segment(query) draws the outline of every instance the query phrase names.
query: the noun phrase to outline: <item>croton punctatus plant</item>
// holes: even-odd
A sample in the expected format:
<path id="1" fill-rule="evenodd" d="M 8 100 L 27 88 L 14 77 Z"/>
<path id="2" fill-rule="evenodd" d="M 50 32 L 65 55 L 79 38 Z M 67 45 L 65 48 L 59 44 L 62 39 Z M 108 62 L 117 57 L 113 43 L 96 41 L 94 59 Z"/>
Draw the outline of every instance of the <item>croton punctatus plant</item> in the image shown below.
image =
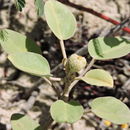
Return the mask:
<path id="1" fill-rule="evenodd" d="M 76 20 L 74 16 L 70 10 L 63 4 L 55 0 L 48 0 L 44 4 L 42 0 L 35 0 L 36 9 L 39 16 L 43 16 L 43 12 L 46 20 L 49 27 L 54 34 L 59 40 L 63 56 L 63 65 L 65 69 L 66 77 L 64 81 L 64 87 L 63 92 L 61 92 L 56 101 L 52 104 L 50 108 L 50 112 L 51 118 L 55 121 L 59 123 L 73 123 L 81 119 L 83 115 L 85 110 L 79 102 L 72 100 L 68 98 L 69 93 L 74 86 L 77 81 L 81 80 L 91 85 L 113 88 L 114 84 L 113 79 L 109 72 L 102 69 L 90 69 L 92 66 L 95 60 L 103 60 L 103 61 L 122 57 L 126 55 L 130 52 L 130 41 L 122 37 L 100 37 L 90 40 L 88 44 L 88 50 L 89 54 L 92 58 L 92 62 L 88 63 L 85 58 L 76 54 L 72 54 L 68 59 L 66 54 L 64 45 L 64 41 L 72 37 L 75 33 L 77 24 L 76 25 Z M 50 66 L 46 58 L 43 57 L 40 48 L 34 41 L 22 34 L 12 30 L 8 29 L 0 30 L 0 43 L 5 52 L 8 54 L 8 58 L 13 65 L 20 70 L 40 77 L 48 79 L 53 76 L 51 73 Z M 106 97 L 100 97 L 95 99 L 90 102 L 90 109 L 92 113 L 101 118 L 110 122 L 106 122 L 107 125 L 111 122 L 115 124 L 125 124 L 130 122 L 130 111 L 128 107 L 121 101 L 114 97 L 108 96 Z M 14 113 L 11 118 L 12 130 L 39 130 L 43 128 L 36 122 L 26 115 Z M 25 0 L 15 0 L 17 9 L 21 11 L 25 5 Z M 76 77 L 78 73 L 80 76 Z"/>

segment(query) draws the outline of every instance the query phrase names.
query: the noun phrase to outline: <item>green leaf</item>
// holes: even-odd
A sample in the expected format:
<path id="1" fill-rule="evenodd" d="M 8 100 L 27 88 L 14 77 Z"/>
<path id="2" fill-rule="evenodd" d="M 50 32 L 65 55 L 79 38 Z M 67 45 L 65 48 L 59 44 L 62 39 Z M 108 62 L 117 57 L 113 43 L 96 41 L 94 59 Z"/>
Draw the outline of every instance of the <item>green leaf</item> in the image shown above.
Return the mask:
<path id="1" fill-rule="evenodd" d="M 15 0 L 15 3 L 17 10 L 22 11 L 22 10 L 25 6 L 25 0 Z"/>
<path id="2" fill-rule="evenodd" d="M 96 114 L 98 116 L 104 119 L 112 122 L 116 124 L 122 124 L 129 123 L 130 121 L 130 111 L 129 109 L 124 103 L 117 99 L 113 97 L 99 97 L 101 98 L 97 98 L 92 101 L 90 105 L 92 109 L 92 112 Z"/>
<path id="3" fill-rule="evenodd" d="M 37 76 L 42 76 L 40 77 L 50 75 L 50 68 L 48 63 L 46 59 L 40 55 L 35 53 L 29 52 L 18 52 L 20 53 L 16 52 L 18 53 L 13 53 L 8 56 L 8 58 L 12 63 L 15 67 L 25 72 L 27 72 Z"/>
<path id="4" fill-rule="evenodd" d="M 51 106 L 50 110 L 52 118 L 57 122 L 62 122 L 73 123 L 79 120 L 83 114 L 84 111 L 82 106 L 77 102 L 73 101 L 71 101 L 67 103 L 61 100 L 57 100 L 59 101 L 54 102 Z"/>
<path id="5" fill-rule="evenodd" d="M 13 114 L 11 117 L 11 123 L 13 130 L 42 130 L 39 124 L 33 120 L 29 117 L 25 115 L 19 114 Z"/>
<path id="6" fill-rule="evenodd" d="M 52 31 L 59 39 L 64 40 L 71 38 L 74 34 L 76 29 L 76 22 L 75 18 L 71 12 L 66 6 L 61 3 L 56 1 L 57 0 L 48 0 L 45 4 L 44 10 L 46 19 L 49 26 Z"/>
<path id="7" fill-rule="evenodd" d="M 110 73 L 101 69 L 95 69 L 88 71 L 85 75 L 85 76 L 80 79 L 82 80 L 89 84 L 98 86 L 113 87 L 113 81 L 112 76 L 109 74 Z"/>
<path id="8" fill-rule="evenodd" d="M 88 50 L 90 55 L 95 59 L 101 60 L 110 59 L 117 58 L 127 55 L 129 52 L 130 54 L 130 41 L 129 41 L 126 39 L 118 37 L 98 37 L 98 38 L 90 40 L 89 44 L 88 45 Z"/>
<path id="9" fill-rule="evenodd" d="M 26 52 L 28 51 L 37 53 L 41 54 L 42 53 L 39 46 L 38 45 L 37 46 L 35 42 L 22 34 L 19 33 L 8 29 L 4 29 L 6 30 L 2 30 L 6 32 L 5 39 L 5 40 L 0 39 L 0 43 L 5 51 L 8 53 L 22 52 Z"/>
<path id="10" fill-rule="evenodd" d="M 44 11 L 44 5 L 43 0 L 35 0 L 35 4 L 38 16 L 42 16 Z"/>

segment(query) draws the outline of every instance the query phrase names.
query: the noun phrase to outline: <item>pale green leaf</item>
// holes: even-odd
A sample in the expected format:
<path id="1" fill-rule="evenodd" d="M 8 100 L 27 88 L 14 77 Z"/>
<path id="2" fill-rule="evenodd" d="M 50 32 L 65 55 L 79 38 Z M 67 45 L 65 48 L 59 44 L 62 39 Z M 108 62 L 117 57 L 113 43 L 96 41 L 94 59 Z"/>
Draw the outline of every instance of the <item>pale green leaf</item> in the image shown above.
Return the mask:
<path id="1" fill-rule="evenodd" d="M 80 79 L 82 80 L 89 84 L 98 86 L 113 87 L 113 81 L 112 76 L 109 74 L 110 73 L 101 69 L 95 69 L 88 71 L 85 75 L 85 76 Z"/>
<path id="2" fill-rule="evenodd" d="M 37 53 L 41 54 L 42 53 L 39 46 L 38 45 L 37 46 L 35 42 L 24 35 L 14 31 L 7 29 L 3 30 L 5 33 L 6 31 L 4 40 L 2 39 L 0 39 L 0 43 L 5 51 L 10 54 L 10 53 L 19 52 L 26 52 L 28 51 Z"/>
<path id="3" fill-rule="evenodd" d="M 35 4 L 38 16 L 42 16 L 44 11 L 44 5 L 43 0 L 35 0 Z"/>
<path id="4" fill-rule="evenodd" d="M 13 114 L 11 117 L 11 123 L 13 130 L 42 130 L 39 124 L 33 120 L 28 116 L 20 114 Z"/>
<path id="5" fill-rule="evenodd" d="M 59 39 L 64 40 L 71 38 L 74 34 L 76 29 L 76 22 L 75 18 L 71 12 L 66 6 L 59 2 L 55 0 L 48 0 L 45 4 L 44 10 L 46 19 L 49 26 L 52 31 Z"/>
<path id="6" fill-rule="evenodd" d="M 13 53 L 8 56 L 8 58 L 12 63 L 15 67 L 25 72 L 26 72 L 30 73 L 34 75 L 41 76 L 41 77 L 44 76 L 50 75 L 50 68 L 48 63 L 46 59 L 40 55 L 35 53 L 29 52 L 18 52 L 20 53 L 16 52 L 18 53 Z"/>
<path id="7" fill-rule="evenodd" d="M 129 109 L 124 103 L 117 99 L 113 97 L 99 97 L 101 98 L 97 98 L 92 101 L 90 105 L 92 109 L 92 112 L 96 114 L 98 116 L 104 119 L 112 122 L 116 124 L 122 124 L 129 123 L 130 121 L 130 111 Z"/>
<path id="8" fill-rule="evenodd" d="M 73 123 L 79 120 L 83 114 L 84 111 L 82 106 L 77 102 L 73 101 L 71 101 L 67 103 L 61 100 L 57 100 L 59 101 L 54 102 L 51 106 L 50 110 L 52 118 L 57 122 L 62 122 Z"/>
<path id="9" fill-rule="evenodd" d="M 126 39 L 118 37 L 98 37 L 98 38 L 90 40 L 89 44 L 88 45 L 88 50 L 90 55 L 95 59 L 103 60 L 108 59 L 118 58 L 126 55 L 129 53 L 130 53 L 130 41 Z"/>

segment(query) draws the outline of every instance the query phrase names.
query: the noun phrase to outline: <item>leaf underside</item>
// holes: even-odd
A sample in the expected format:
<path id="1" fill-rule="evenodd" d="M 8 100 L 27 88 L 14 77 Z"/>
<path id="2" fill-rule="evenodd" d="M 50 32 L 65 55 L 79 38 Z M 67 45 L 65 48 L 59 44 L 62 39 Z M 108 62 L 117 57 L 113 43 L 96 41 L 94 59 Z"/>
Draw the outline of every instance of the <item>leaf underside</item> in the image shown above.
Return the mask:
<path id="1" fill-rule="evenodd" d="M 74 35 L 76 28 L 76 22 L 75 18 L 71 12 L 66 6 L 59 2 L 54 0 L 49 0 L 45 3 L 44 10 L 45 16 L 48 24 L 53 33 L 61 40 L 65 40 L 70 38 Z"/>
<path id="2" fill-rule="evenodd" d="M 55 102 L 51 105 L 51 106 L 50 110 L 52 118 L 57 122 L 61 122 L 60 123 L 62 122 L 73 123 L 80 119 L 83 114 L 83 107 L 78 103 L 74 101 L 71 101 L 67 103 L 63 102 L 65 101 L 59 100 Z"/>
<path id="3" fill-rule="evenodd" d="M 124 38 L 118 37 L 98 37 L 98 38 L 90 40 L 88 45 L 88 49 L 89 53 L 94 59 L 101 60 L 112 59 L 121 57 L 127 55 L 130 51 L 130 41 Z"/>
<path id="4" fill-rule="evenodd" d="M 4 49 L 6 53 L 11 54 L 9 53 L 22 52 L 33 52 L 37 53 L 42 54 L 40 47 L 32 40 L 24 35 L 17 32 L 9 29 L 4 29 L 6 30 L 2 30 L 2 38 L 0 38 L 0 43 L 3 48 Z"/>
<path id="5" fill-rule="evenodd" d="M 18 53 L 13 53 L 8 56 L 8 58 L 12 63 L 15 67 L 23 71 L 31 74 L 34 75 L 42 77 L 45 76 L 50 76 L 50 67 L 47 60 L 42 56 L 38 54 L 30 52 L 16 52 Z"/>
<path id="6" fill-rule="evenodd" d="M 108 120 L 116 124 L 122 124 L 129 123 L 130 121 L 130 111 L 129 109 L 124 103 L 117 99 L 113 97 L 99 97 L 101 98 L 97 98 L 92 101 L 90 105 L 93 113 L 94 113 L 98 116 L 106 120 Z"/>
<path id="7" fill-rule="evenodd" d="M 89 84 L 99 86 L 109 87 L 113 87 L 113 79 L 111 75 L 109 74 L 110 73 L 101 69 L 95 69 L 88 71 L 85 75 L 85 76 L 80 79 L 82 80 Z"/>
<path id="8" fill-rule="evenodd" d="M 21 114 L 15 113 L 17 114 L 13 114 L 11 117 L 11 123 L 13 130 L 42 130 L 39 124 L 30 118 L 29 116 Z"/>

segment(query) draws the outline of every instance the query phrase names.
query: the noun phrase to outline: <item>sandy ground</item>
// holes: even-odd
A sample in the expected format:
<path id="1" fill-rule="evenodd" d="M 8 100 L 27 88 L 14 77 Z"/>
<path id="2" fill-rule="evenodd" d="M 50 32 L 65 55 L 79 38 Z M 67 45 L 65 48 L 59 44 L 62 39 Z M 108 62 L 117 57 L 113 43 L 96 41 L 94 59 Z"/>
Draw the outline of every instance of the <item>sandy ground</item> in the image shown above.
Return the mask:
<path id="1" fill-rule="evenodd" d="M 55 99 L 55 95 L 51 87 L 44 83 L 43 84 L 39 86 L 40 90 L 40 94 L 37 96 L 36 100 L 38 104 L 41 104 L 40 108 L 36 103 L 33 107 L 29 107 L 27 110 L 25 107 L 29 101 L 24 100 L 24 99 L 13 102 L 12 103 L 12 98 L 16 97 L 19 92 L 19 88 L 15 85 L 12 83 L 8 85 L 6 84 L 6 80 L 4 80 L 4 75 L 3 71 L 6 65 L 5 62 L 7 60 L 6 55 L 5 53 L 1 53 L 0 58 L 0 80 L 1 78 L 0 85 L 0 123 L 5 124 L 6 124 L 7 130 L 11 130 L 10 119 L 10 118 L 13 113 L 26 111 L 26 113 L 34 119 L 39 121 L 39 117 L 41 114 L 46 108 L 47 107 L 53 103 L 52 98 L 48 99 L 48 96 L 51 95 L 51 97 Z M 121 21 L 121 19 L 124 19 L 130 16 L 130 0 L 70 0 L 76 4 L 82 5 L 86 7 L 91 8 L 112 18 L 118 21 Z M 26 0 L 27 4 L 25 10 L 24 8 L 23 12 L 19 12 L 13 16 L 9 17 L 15 18 L 16 19 L 11 21 L 7 18 L 9 18 L 8 10 L 1 10 L 0 15 L 0 19 L 4 22 L 0 26 L 0 27 L 5 26 L 10 26 L 10 23 L 13 29 L 19 32 L 26 33 L 30 32 L 34 29 L 33 28 L 37 23 L 38 19 L 36 14 L 35 9 L 33 2 L 33 0 Z M 82 28 L 87 31 L 86 36 L 90 37 L 94 34 L 99 32 L 108 30 L 114 26 L 114 25 L 103 20 L 91 14 L 84 12 L 83 12 L 70 8 L 75 15 L 76 16 L 78 16 L 78 21 L 81 25 L 79 26 L 77 31 L 78 33 L 82 32 Z M 38 79 L 38 78 L 30 76 L 30 75 L 23 73 L 21 73 L 21 75 L 15 82 L 20 85 L 25 88 L 30 88 Z M 84 119 L 79 121 L 73 125 L 73 130 L 96 130 L 93 126 L 88 123 L 86 123 Z M 15 68 L 11 65 L 9 64 L 7 75 L 7 77 L 11 75 L 11 74 L 15 72 Z M 33 39 L 38 39 L 40 34 L 36 33 L 35 33 L 34 37 L 36 37 Z M 64 124 L 57 128 L 54 130 L 60 130 Z M 71 130 L 70 125 L 65 129 L 67 130 Z M 47 34 L 50 33 L 49 29 L 47 33 Z M 0 130 L 5 130 L 2 128 L 0 128 Z M 44 19 L 44 16 L 41 18 Z M 38 30 L 35 31 L 38 32 Z M 76 34 L 75 37 L 77 36 Z"/>

